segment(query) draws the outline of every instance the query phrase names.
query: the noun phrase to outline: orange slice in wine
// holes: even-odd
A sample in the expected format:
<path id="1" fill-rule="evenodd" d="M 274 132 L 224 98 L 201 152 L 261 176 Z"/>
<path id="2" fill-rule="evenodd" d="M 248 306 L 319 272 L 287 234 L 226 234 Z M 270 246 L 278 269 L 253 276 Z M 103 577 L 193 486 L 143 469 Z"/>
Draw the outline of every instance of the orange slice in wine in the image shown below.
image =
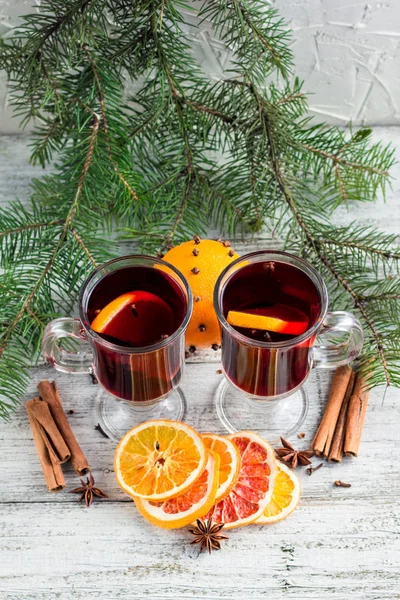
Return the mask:
<path id="1" fill-rule="evenodd" d="M 241 467 L 238 479 L 229 495 L 214 505 L 204 519 L 211 519 L 216 523 L 225 523 L 225 529 L 233 528 L 246 525 L 255 521 L 260 517 L 271 500 L 273 491 L 276 472 L 276 464 L 273 450 L 265 440 L 253 432 L 243 431 L 227 436 L 238 448 L 241 455 Z"/>
<path id="2" fill-rule="evenodd" d="M 198 479 L 183 493 L 171 499 L 160 502 L 149 501 L 142 498 L 134 498 L 136 506 L 144 518 L 159 527 L 167 529 L 178 528 L 183 527 L 200 518 L 206 514 L 214 504 L 218 487 L 219 475 L 219 456 L 210 450 L 206 467 Z"/>
<path id="3" fill-rule="evenodd" d="M 308 317 L 301 311 L 295 308 L 281 304 L 277 304 L 271 307 L 255 308 L 249 310 L 239 311 L 229 311 L 227 317 L 228 323 L 233 326 L 242 328 L 263 330 L 285 334 L 300 335 L 307 330 L 309 321 Z"/>
<path id="4" fill-rule="evenodd" d="M 150 292 L 140 290 L 126 293 L 119 296 L 104 307 L 91 323 L 91 328 L 98 333 L 106 335 L 134 346 L 143 346 L 157 342 L 165 335 L 169 335 L 173 332 L 174 326 L 173 312 L 169 305 L 160 297 Z"/>

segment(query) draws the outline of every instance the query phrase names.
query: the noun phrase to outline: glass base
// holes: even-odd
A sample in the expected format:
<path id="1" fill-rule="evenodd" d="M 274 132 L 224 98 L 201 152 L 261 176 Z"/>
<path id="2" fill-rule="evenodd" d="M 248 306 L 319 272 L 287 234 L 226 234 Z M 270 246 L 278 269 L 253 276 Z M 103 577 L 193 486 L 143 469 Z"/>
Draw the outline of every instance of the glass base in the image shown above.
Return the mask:
<path id="1" fill-rule="evenodd" d="M 100 389 L 96 399 L 97 416 L 98 422 L 104 434 L 114 441 L 119 442 L 122 437 L 128 430 L 145 421 L 155 419 L 183 420 L 186 410 L 186 397 L 178 386 L 170 395 L 155 404 L 143 406 L 124 401 L 119 400 L 107 393 L 104 389 Z"/>
<path id="2" fill-rule="evenodd" d="M 217 415 L 226 430 L 231 433 L 243 430 L 250 430 L 259 434 L 272 444 L 278 443 L 280 436 L 288 437 L 294 433 L 299 432 L 308 411 L 308 395 L 304 388 L 301 388 L 286 398 L 268 401 L 261 401 L 247 397 L 244 393 L 231 385 L 228 380 L 224 379 L 217 388 L 215 399 Z"/>

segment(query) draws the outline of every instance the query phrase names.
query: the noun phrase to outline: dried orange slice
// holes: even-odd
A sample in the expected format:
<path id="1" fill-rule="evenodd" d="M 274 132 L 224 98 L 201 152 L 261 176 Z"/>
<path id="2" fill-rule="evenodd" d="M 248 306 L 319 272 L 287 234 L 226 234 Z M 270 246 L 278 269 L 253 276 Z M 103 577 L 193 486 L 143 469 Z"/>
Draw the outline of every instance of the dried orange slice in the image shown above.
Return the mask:
<path id="1" fill-rule="evenodd" d="M 270 524 L 275 523 L 285 518 L 293 512 L 299 504 L 301 493 L 301 488 L 300 481 L 291 469 L 284 464 L 279 462 L 277 465 L 277 471 L 271 500 L 260 517 L 255 522 L 255 524 Z"/>
<path id="2" fill-rule="evenodd" d="M 91 328 L 98 333 L 104 334 L 122 342 L 128 343 L 135 346 L 144 346 L 159 341 L 162 335 L 170 335 L 174 328 L 174 318 L 172 309 L 162 298 L 150 292 L 139 290 L 120 295 L 104 307 L 94 319 L 91 324 Z"/>
<path id="3" fill-rule="evenodd" d="M 241 455 L 241 468 L 237 482 L 229 494 L 222 501 L 218 502 L 204 518 L 207 519 L 211 518 L 215 523 L 224 523 L 226 529 L 247 525 L 260 517 L 271 500 L 276 472 L 276 465 L 273 450 L 265 440 L 253 432 L 243 431 L 227 436 L 238 448 Z"/>
<path id="4" fill-rule="evenodd" d="M 279 304 L 269 307 L 257 308 L 241 311 L 229 311 L 227 317 L 228 323 L 236 327 L 264 330 L 285 334 L 300 335 L 306 331 L 308 327 L 309 319 L 302 311 L 286 305 Z"/>
<path id="5" fill-rule="evenodd" d="M 225 437 L 214 434 L 201 434 L 205 444 L 208 449 L 213 451 L 218 454 L 220 460 L 219 469 L 219 485 L 215 502 L 218 502 L 228 495 L 238 479 L 241 465 L 241 459 L 239 451 L 237 447 L 232 441 Z"/>
<path id="6" fill-rule="evenodd" d="M 200 518 L 207 513 L 215 502 L 219 479 L 219 458 L 217 454 L 210 450 L 206 467 L 200 476 L 184 493 L 163 502 L 156 502 L 147 500 L 140 498 L 134 498 L 136 506 L 144 518 L 157 526 L 168 529 L 183 527 Z"/>
<path id="7" fill-rule="evenodd" d="M 181 494 L 191 486 L 203 472 L 208 458 L 206 447 L 201 437 L 194 429 L 182 422 L 165 420 L 154 420 L 145 422 L 127 432 L 120 441 L 116 450 L 114 462 L 115 472 L 118 484 L 127 494 L 157 501 L 165 500 Z"/>

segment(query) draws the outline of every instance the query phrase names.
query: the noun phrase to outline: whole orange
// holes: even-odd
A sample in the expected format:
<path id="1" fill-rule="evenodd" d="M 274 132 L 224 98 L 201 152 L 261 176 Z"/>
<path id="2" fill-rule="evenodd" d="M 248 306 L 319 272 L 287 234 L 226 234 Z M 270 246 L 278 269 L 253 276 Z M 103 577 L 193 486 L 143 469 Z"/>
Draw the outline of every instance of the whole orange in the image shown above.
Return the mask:
<path id="1" fill-rule="evenodd" d="M 225 267 L 240 256 L 232 250 L 228 241 L 202 240 L 197 236 L 192 240 L 181 244 L 169 250 L 164 259 L 181 271 L 188 281 L 193 293 L 193 313 L 186 334 L 186 345 L 198 348 L 206 348 L 221 344 L 221 336 L 218 321 L 213 305 L 213 296 L 215 284 L 218 277 Z"/>

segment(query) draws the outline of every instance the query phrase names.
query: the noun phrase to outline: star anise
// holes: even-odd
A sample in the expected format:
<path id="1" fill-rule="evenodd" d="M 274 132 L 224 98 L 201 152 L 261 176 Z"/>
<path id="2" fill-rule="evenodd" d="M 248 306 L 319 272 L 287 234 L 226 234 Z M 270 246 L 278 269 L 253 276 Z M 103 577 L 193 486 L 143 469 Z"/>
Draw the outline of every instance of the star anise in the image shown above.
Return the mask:
<path id="1" fill-rule="evenodd" d="M 277 456 L 291 467 L 294 468 L 299 464 L 303 466 L 310 465 L 311 461 L 308 459 L 315 455 L 312 450 L 296 450 L 288 441 L 281 437 L 282 447 L 274 450 Z"/>
<path id="2" fill-rule="evenodd" d="M 72 493 L 80 493 L 81 496 L 77 502 L 81 502 L 84 498 L 86 505 L 86 507 L 90 507 L 92 503 L 95 496 L 101 498 L 108 498 L 107 494 L 95 486 L 95 481 L 91 472 L 89 476 L 85 481 L 80 479 L 82 486 L 74 489 L 69 492 Z"/>
<path id="3" fill-rule="evenodd" d="M 224 526 L 224 523 L 214 525 L 211 519 L 204 521 L 197 519 L 196 524 L 188 528 L 189 532 L 193 534 L 194 538 L 190 543 L 191 545 L 196 544 L 200 544 L 200 551 L 206 548 L 210 554 L 213 549 L 218 550 L 221 550 L 220 540 L 228 539 L 228 537 L 219 533 Z"/>

